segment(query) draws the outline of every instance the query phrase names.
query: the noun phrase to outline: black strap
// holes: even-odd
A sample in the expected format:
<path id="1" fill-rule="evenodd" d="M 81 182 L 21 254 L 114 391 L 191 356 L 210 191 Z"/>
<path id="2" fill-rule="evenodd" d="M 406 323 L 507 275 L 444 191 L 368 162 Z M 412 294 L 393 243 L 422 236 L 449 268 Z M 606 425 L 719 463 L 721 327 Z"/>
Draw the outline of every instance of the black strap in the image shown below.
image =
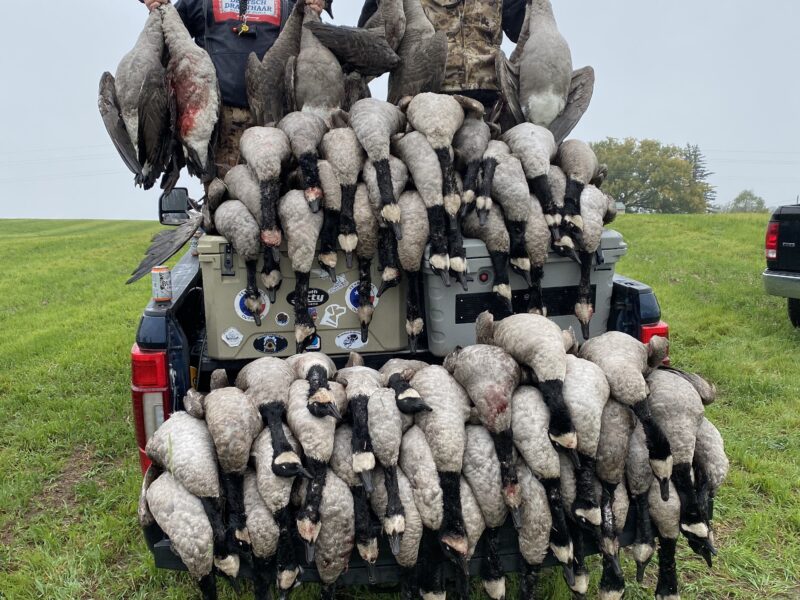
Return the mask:
<path id="1" fill-rule="evenodd" d="M 241 22 L 245 22 L 246 20 L 248 9 L 249 0 L 239 0 L 239 18 Z"/>

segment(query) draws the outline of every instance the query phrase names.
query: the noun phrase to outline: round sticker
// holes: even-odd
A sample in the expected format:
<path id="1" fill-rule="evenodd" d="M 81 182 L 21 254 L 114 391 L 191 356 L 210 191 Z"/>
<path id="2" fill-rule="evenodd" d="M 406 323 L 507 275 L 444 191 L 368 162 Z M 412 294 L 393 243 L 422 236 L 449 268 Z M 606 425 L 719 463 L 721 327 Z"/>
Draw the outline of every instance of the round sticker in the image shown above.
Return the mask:
<path id="1" fill-rule="evenodd" d="M 288 347 L 288 342 L 285 337 L 274 335 L 263 335 L 256 338 L 253 343 L 254 348 L 258 351 L 265 354 L 276 354 L 281 352 Z"/>
<path id="2" fill-rule="evenodd" d="M 325 304 L 329 298 L 329 294 L 324 290 L 317 288 L 310 288 L 307 295 L 309 307 L 316 307 Z M 293 306 L 296 294 L 294 291 L 287 295 L 287 302 Z"/>
<path id="3" fill-rule="evenodd" d="M 321 350 L 321 338 L 317 335 L 315 335 L 311 342 L 305 347 L 305 352 L 313 352 Z"/>
<path id="4" fill-rule="evenodd" d="M 245 302 L 247 294 L 247 290 L 241 290 L 234 299 L 234 308 L 238 316 L 243 320 L 250 322 L 254 322 L 255 320 L 251 312 L 246 306 Z M 259 292 L 261 305 L 260 315 L 262 320 L 268 315 L 270 306 L 269 300 L 263 292 Z"/>
<path id="5" fill-rule="evenodd" d="M 359 282 L 355 282 L 348 287 L 345 297 L 348 308 L 353 312 L 357 312 L 360 305 L 358 289 L 359 287 Z M 378 288 L 373 284 L 371 288 L 372 303 L 373 307 L 377 308 L 379 302 L 378 293 Z"/>
<path id="6" fill-rule="evenodd" d="M 277 325 L 283 327 L 289 324 L 290 316 L 285 312 L 280 312 L 276 315 L 275 320 Z"/>
<path id="7" fill-rule="evenodd" d="M 345 331 L 337 336 L 335 339 L 336 346 L 348 351 L 361 349 L 367 345 L 367 343 L 362 341 L 360 331 Z"/>

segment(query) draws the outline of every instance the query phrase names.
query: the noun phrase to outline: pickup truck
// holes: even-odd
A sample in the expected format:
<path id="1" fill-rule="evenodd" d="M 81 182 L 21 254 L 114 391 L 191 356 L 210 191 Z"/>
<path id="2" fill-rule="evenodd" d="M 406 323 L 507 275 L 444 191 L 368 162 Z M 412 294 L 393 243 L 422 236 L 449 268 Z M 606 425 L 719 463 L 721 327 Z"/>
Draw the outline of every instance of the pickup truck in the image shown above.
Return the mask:
<path id="1" fill-rule="evenodd" d="M 290 355 L 293 349 L 274 343 L 268 348 L 263 339 L 282 339 L 285 332 L 291 337 L 291 323 L 282 323 L 291 305 L 282 299 L 291 288 L 284 290 L 273 308 L 267 307 L 260 329 L 242 314 L 242 303 L 236 301 L 244 286 L 244 267 L 221 237 L 204 235 L 195 251 L 186 252 L 171 270 L 173 298 L 168 302 L 151 302 L 145 307 L 131 352 L 133 412 L 140 463 L 144 474 L 150 463 L 145 453 L 146 442 L 170 414 L 183 409 L 183 399 L 190 386 L 207 392 L 211 371 L 224 367 L 231 381 L 248 361 L 263 354 Z M 465 239 L 473 280 L 465 292 L 458 285 L 447 289 L 432 271 L 423 279 L 427 338 L 420 340 L 415 358 L 438 364 L 455 346 L 474 343 L 474 323 L 478 314 L 487 307 L 491 297 L 492 265 L 481 241 Z M 591 326 L 592 336 L 611 330 L 623 331 L 645 343 L 654 335 L 669 337 L 669 326 L 661 320 L 661 310 L 651 287 L 615 273 L 615 264 L 628 250 L 620 234 L 609 229 L 604 235 L 600 254 L 592 276 L 595 311 Z M 562 327 L 574 327 L 580 340 L 580 328 L 573 314 L 579 273 L 577 264 L 552 253 L 545 268 L 543 295 L 548 314 Z M 388 351 L 382 348 L 395 342 L 388 332 L 405 331 L 403 302 L 380 299 L 368 339 L 378 338 L 378 351 L 356 345 L 368 366 L 379 367 L 389 358 L 410 355 L 407 349 Z M 400 572 L 384 539 L 380 560 L 371 575 L 356 551 L 340 580 L 340 584 L 390 586 L 399 583 Z M 144 529 L 144 536 L 158 568 L 185 570 L 179 558 L 171 551 L 169 538 L 154 524 Z M 317 285 L 312 277 L 312 294 L 322 330 L 325 303 L 339 302 L 352 304 L 344 282 L 323 291 L 323 274 L 319 274 Z M 500 554 L 505 571 L 521 571 L 522 563 L 513 526 L 509 521 L 502 532 Z M 342 338 L 341 328 L 321 331 L 321 347 L 341 368 L 348 359 L 348 345 L 334 342 Z M 511 279 L 515 307 L 523 308 L 527 302 L 525 280 L 513 274 Z M 162 198 L 160 220 L 165 225 L 179 225 L 181 211 L 164 209 L 170 200 Z M 477 576 L 486 554 L 480 542 L 469 569 Z M 624 546 L 633 542 L 633 524 L 630 518 L 621 541 Z M 302 582 L 320 581 L 312 566 L 303 570 Z M 285 277 L 292 272 L 287 261 L 281 266 Z M 248 578 L 251 568 L 243 562 L 242 575 Z M 231 322 L 236 324 L 237 336 L 230 336 Z M 552 555 L 546 564 L 556 564 Z"/>
<path id="2" fill-rule="evenodd" d="M 767 265 L 763 275 L 764 286 L 767 294 L 787 298 L 789 320 L 793 326 L 800 328 L 800 205 L 787 205 L 778 208 L 774 211 L 767 227 L 765 246 L 766 261 Z"/>

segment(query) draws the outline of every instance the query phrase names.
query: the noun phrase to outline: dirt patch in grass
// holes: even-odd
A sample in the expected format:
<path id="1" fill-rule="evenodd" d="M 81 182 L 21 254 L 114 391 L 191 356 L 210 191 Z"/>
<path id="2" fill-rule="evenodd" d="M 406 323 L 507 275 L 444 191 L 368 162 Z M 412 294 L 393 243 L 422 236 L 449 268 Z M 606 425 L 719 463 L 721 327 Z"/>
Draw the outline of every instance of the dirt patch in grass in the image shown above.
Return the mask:
<path id="1" fill-rule="evenodd" d="M 94 453 L 94 448 L 87 445 L 76 448 L 66 462 L 53 482 L 45 486 L 28 517 L 31 521 L 42 514 L 64 507 L 77 516 L 77 511 L 72 511 L 78 504 L 76 487 L 91 469 L 93 461 L 91 459 Z"/>

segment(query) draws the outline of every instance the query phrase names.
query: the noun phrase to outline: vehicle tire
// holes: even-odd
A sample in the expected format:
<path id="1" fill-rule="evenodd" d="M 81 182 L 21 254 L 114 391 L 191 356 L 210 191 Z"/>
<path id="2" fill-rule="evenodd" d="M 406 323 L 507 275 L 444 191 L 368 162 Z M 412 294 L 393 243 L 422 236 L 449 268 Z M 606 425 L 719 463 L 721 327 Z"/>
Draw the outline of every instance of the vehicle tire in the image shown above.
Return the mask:
<path id="1" fill-rule="evenodd" d="M 788 298 L 788 312 L 790 321 L 795 328 L 800 328 L 800 299 Z"/>

